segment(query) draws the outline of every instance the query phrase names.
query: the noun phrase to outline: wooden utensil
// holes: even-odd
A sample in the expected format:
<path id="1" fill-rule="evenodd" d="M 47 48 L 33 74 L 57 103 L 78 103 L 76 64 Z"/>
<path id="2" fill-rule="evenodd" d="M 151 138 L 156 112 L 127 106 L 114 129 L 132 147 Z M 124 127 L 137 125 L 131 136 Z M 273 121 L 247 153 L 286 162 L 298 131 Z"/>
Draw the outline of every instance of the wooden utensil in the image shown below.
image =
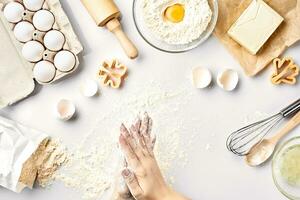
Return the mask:
<path id="1" fill-rule="evenodd" d="M 113 0 L 81 0 L 83 4 L 86 8 L 98 26 L 105 27 L 114 34 L 119 41 L 123 49 L 129 58 L 133 59 L 137 57 L 138 55 L 138 51 L 134 44 L 131 41 L 124 32 L 122 28 L 121 24 L 119 20 L 121 14 L 120 11 L 116 5 Z"/>
<path id="2" fill-rule="evenodd" d="M 246 161 L 248 165 L 253 166 L 257 166 L 263 163 L 268 160 L 273 153 L 276 146 L 279 141 L 296 127 L 300 124 L 300 112 L 298 112 L 294 117 L 290 119 L 286 125 L 277 134 L 272 137 L 268 139 L 264 139 L 260 142 L 255 145 L 250 149 L 249 153 L 246 157 Z"/>

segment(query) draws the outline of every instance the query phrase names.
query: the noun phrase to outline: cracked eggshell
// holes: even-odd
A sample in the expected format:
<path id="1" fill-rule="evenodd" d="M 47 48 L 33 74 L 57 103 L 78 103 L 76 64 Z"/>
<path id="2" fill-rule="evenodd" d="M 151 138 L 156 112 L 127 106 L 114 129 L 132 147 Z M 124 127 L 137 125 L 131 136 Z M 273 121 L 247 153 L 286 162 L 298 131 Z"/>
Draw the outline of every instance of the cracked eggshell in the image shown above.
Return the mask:
<path id="1" fill-rule="evenodd" d="M 4 16 L 7 20 L 7 21 L 12 23 L 16 23 L 22 20 L 23 16 L 23 14 L 25 10 L 22 4 L 21 4 L 17 2 L 9 2 L 4 8 L 3 12 Z"/>
<path id="2" fill-rule="evenodd" d="M 234 70 L 230 69 L 226 69 L 224 70 L 223 70 L 218 73 L 217 82 L 218 86 L 227 91 L 233 91 L 237 86 L 239 81 L 239 77 L 237 72 Z"/>
<path id="3" fill-rule="evenodd" d="M 86 97 L 91 97 L 95 96 L 98 92 L 98 83 L 94 80 L 86 80 L 81 84 L 80 88 L 81 94 Z"/>
<path id="4" fill-rule="evenodd" d="M 201 88 L 201 89 L 205 88 L 209 86 L 212 80 L 212 75 L 209 69 L 201 67 L 197 67 L 192 70 L 192 75 L 193 85 L 197 88 Z"/>
<path id="5" fill-rule="evenodd" d="M 33 69 L 33 75 L 36 80 L 43 83 L 47 83 L 53 80 L 55 76 L 56 72 L 56 70 L 54 66 L 51 62 L 47 61 L 41 61 L 37 63 L 36 63 Z"/>
<path id="6" fill-rule="evenodd" d="M 41 9 L 44 3 L 44 0 L 23 0 L 23 3 L 26 8 L 31 11 L 37 11 Z"/>
<path id="7" fill-rule="evenodd" d="M 62 49 L 65 42 L 65 36 L 60 31 L 56 30 L 52 30 L 48 32 L 47 32 L 44 37 L 44 44 L 46 48 L 52 51 L 58 51 Z"/>
<path id="8" fill-rule="evenodd" d="M 26 21 L 21 21 L 15 26 L 13 31 L 15 36 L 18 41 L 23 42 L 27 42 L 31 40 L 32 40 L 33 37 L 34 27 L 32 24 Z"/>
<path id="9" fill-rule="evenodd" d="M 75 55 L 71 52 L 67 50 L 62 50 L 55 55 L 54 60 L 54 64 L 55 66 L 59 71 L 66 72 L 70 71 L 75 67 L 76 61 Z"/>
<path id="10" fill-rule="evenodd" d="M 22 49 L 22 54 L 25 59 L 30 62 L 37 62 L 42 59 L 44 50 L 45 50 L 43 45 L 39 42 L 35 41 L 30 41 L 26 43 L 25 43 Z"/>
<path id="11" fill-rule="evenodd" d="M 32 20 L 33 24 L 36 28 L 37 29 L 41 31 L 49 31 L 53 26 L 55 21 L 55 17 L 54 17 L 53 13 L 48 10 L 38 10 L 34 15 Z"/>
<path id="12" fill-rule="evenodd" d="M 56 108 L 56 114 L 59 119 L 66 121 L 72 118 L 74 115 L 76 111 L 76 108 L 73 102 L 69 100 L 65 99 L 62 99 L 57 103 Z"/>

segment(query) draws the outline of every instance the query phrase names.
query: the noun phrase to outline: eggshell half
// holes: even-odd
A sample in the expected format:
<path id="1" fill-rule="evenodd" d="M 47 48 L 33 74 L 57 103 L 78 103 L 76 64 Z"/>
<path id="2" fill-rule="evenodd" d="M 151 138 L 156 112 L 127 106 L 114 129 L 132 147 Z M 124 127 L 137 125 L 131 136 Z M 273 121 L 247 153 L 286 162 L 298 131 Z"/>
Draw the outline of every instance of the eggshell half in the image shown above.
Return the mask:
<path id="1" fill-rule="evenodd" d="M 62 99 L 57 103 L 56 108 L 56 114 L 59 119 L 66 121 L 72 118 L 74 115 L 76 111 L 76 108 L 73 102 L 69 100 L 65 99 Z"/>
<path id="2" fill-rule="evenodd" d="M 95 96 L 98 92 L 98 83 L 94 80 L 85 80 L 81 85 L 80 89 L 83 96 L 87 97 L 91 97 Z"/>
<path id="3" fill-rule="evenodd" d="M 9 2 L 4 8 L 3 12 L 4 16 L 7 20 L 7 21 L 12 23 L 16 23 L 22 20 L 23 16 L 23 14 L 25 10 L 22 4 L 15 2 Z"/>
<path id="4" fill-rule="evenodd" d="M 218 74 L 217 81 L 218 86 L 227 91 L 233 91 L 237 86 L 239 81 L 239 77 L 237 72 L 234 70 L 230 69 L 226 69 L 222 71 L 221 70 Z"/>
<path id="5" fill-rule="evenodd" d="M 17 40 L 19 40 L 21 42 L 27 42 L 31 40 L 32 40 L 33 37 L 34 27 L 32 24 L 26 21 L 22 21 L 15 25 L 13 32 Z"/>
<path id="6" fill-rule="evenodd" d="M 67 50 L 62 50 L 55 55 L 54 60 L 54 64 L 56 68 L 60 71 L 65 72 L 71 71 L 75 66 L 76 62 L 76 58 L 75 58 L 74 54 Z"/>
<path id="7" fill-rule="evenodd" d="M 201 67 L 197 67 L 192 70 L 192 76 L 193 84 L 196 88 L 200 88 L 201 89 L 205 88 L 209 86 L 212 80 L 212 75 L 209 69 Z"/>
<path id="8" fill-rule="evenodd" d="M 44 44 L 46 48 L 52 51 L 58 51 L 62 49 L 65 42 L 65 36 L 60 31 L 56 30 L 52 30 L 48 32 L 47 32 L 45 36 L 44 37 Z"/>
<path id="9" fill-rule="evenodd" d="M 30 41 L 26 43 L 25 43 L 22 49 L 22 54 L 24 58 L 30 62 L 36 62 L 42 59 L 44 50 L 45 50 L 43 45 L 39 42 L 35 41 Z"/>
<path id="10" fill-rule="evenodd" d="M 36 63 L 33 69 L 33 74 L 35 79 L 40 82 L 47 83 L 53 80 L 55 76 L 56 72 L 56 70 L 54 66 L 51 62 L 47 61 L 41 61 L 37 63 Z"/>
<path id="11" fill-rule="evenodd" d="M 34 14 L 32 22 L 33 22 L 33 24 L 36 28 L 37 29 L 41 31 L 48 31 L 53 27 L 55 20 L 55 18 L 53 14 L 48 10 L 39 10 Z"/>
<path id="12" fill-rule="evenodd" d="M 44 3 L 44 0 L 23 0 L 23 3 L 26 8 L 31 11 L 37 11 L 41 9 Z"/>

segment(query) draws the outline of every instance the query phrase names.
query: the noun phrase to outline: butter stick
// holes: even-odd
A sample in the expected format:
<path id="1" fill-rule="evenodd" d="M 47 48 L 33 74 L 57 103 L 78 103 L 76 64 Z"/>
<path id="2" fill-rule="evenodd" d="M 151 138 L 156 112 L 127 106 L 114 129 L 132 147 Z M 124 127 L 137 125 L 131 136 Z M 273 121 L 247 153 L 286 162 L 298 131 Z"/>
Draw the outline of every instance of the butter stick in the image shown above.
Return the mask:
<path id="1" fill-rule="evenodd" d="M 276 30 L 283 21 L 284 19 L 274 10 L 262 0 L 253 0 L 249 6 L 242 14 L 238 19 L 231 27 L 228 31 L 229 36 L 245 48 L 252 54 L 255 55 L 262 47 L 271 36 Z"/>

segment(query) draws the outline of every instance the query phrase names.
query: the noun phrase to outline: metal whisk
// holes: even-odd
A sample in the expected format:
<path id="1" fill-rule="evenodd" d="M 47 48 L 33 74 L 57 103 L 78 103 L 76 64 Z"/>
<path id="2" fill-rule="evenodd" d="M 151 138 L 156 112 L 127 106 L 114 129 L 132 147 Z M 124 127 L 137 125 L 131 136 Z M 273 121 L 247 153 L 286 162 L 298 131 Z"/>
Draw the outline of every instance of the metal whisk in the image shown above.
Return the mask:
<path id="1" fill-rule="evenodd" d="M 299 99 L 278 113 L 272 116 L 244 127 L 230 134 L 230 135 L 227 140 L 226 145 L 227 145 L 227 149 L 235 154 L 240 156 L 244 156 L 248 154 L 250 149 L 256 144 L 261 142 L 270 131 L 280 123 L 284 118 L 288 118 L 293 116 L 294 115 L 299 111 L 300 111 L 300 99 Z"/>

